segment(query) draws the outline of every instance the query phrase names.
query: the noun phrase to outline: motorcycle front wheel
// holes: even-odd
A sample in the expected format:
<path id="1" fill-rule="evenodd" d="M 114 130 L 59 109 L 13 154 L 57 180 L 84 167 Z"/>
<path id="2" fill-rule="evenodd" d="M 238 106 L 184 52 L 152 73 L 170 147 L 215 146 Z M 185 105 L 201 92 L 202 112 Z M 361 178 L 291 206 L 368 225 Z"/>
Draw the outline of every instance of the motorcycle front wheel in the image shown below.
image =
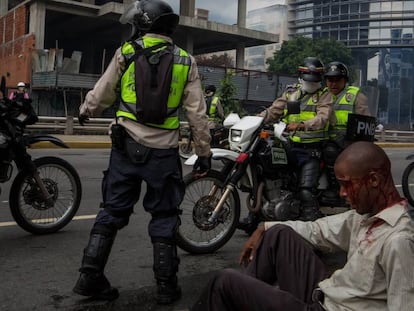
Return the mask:
<path id="1" fill-rule="evenodd" d="M 405 169 L 402 176 L 402 188 L 404 196 L 406 197 L 410 205 L 414 207 L 414 162 L 411 162 Z"/>
<path id="2" fill-rule="evenodd" d="M 62 159 L 54 157 L 44 157 L 33 160 L 36 166 L 45 187 L 50 195 L 48 200 L 45 199 L 36 181 L 30 172 L 26 170 L 20 171 L 14 180 L 10 192 L 9 201 L 12 215 L 17 224 L 23 229 L 34 234 L 47 234 L 56 232 L 68 224 L 76 214 L 80 204 L 82 193 L 81 183 L 78 174 L 71 164 Z"/>
<path id="3" fill-rule="evenodd" d="M 177 232 L 177 245 L 183 250 L 193 254 L 205 254 L 214 252 L 226 244 L 229 239 L 233 236 L 240 216 L 240 200 L 237 191 L 233 191 L 226 201 L 215 222 L 209 222 L 208 220 L 221 196 L 224 189 L 224 184 L 225 176 L 218 171 L 210 170 L 207 175 L 201 178 L 194 178 L 192 173 L 185 176 L 184 179 L 186 187 L 185 195 L 180 207 L 182 212 L 181 217 L 181 224 Z M 210 196 L 210 191 L 215 184 L 219 188 L 215 196 Z"/>
<path id="4" fill-rule="evenodd" d="M 194 153 L 194 149 L 192 141 L 187 139 L 187 141 L 181 142 L 179 145 L 179 154 L 182 159 L 187 159 L 193 155 Z"/>

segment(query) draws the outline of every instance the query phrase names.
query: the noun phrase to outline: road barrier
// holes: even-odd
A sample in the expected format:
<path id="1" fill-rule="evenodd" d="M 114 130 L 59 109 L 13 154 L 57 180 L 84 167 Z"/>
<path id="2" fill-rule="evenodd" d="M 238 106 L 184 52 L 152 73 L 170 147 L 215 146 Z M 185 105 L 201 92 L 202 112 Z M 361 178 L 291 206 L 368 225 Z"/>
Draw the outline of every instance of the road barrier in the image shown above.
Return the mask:
<path id="1" fill-rule="evenodd" d="M 84 126 L 80 125 L 77 117 L 57 117 L 39 116 L 39 121 L 35 124 L 28 126 L 28 132 L 45 132 L 57 134 L 72 135 L 80 134 L 85 135 L 91 134 L 96 135 L 104 135 L 108 134 L 108 130 L 110 123 L 114 120 L 111 118 L 90 118 Z M 388 130 L 376 131 L 376 140 L 382 142 L 389 142 L 414 143 L 414 131 Z M 188 122 L 181 122 L 184 126 Z"/>

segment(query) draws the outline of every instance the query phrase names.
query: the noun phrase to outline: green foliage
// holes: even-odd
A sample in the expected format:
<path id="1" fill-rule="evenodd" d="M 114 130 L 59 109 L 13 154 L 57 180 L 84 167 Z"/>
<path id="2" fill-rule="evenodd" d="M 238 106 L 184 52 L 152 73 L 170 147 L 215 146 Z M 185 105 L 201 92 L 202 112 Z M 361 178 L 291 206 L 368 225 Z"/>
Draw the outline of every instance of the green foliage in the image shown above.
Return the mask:
<path id="1" fill-rule="evenodd" d="M 212 66 L 233 67 L 235 62 L 233 58 L 229 55 L 226 53 L 218 55 L 214 54 L 209 56 L 201 55 L 195 56 L 196 61 L 199 66 Z"/>
<path id="2" fill-rule="evenodd" d="M 320 38 L 313 39 L 299 36 L 288 41 L 284 41 L 280 50 L 275 52 L 273 58 L 269 58 L 266 62 L 269 66 L 268 71 L 280 74 L 297 74 L 297 69 L 300 64 L 302 64 L 304 58 L 309 57 L 317 57 L 325 64 L 334 61 L 340 61 L 344 63 L 349 67 L 352 65 L 353 60 L 350 49 L 341 42 L 332 39 Z"/>
<path id="3" fill-rule="evenodd" d="M 237 113 L 241 116 L 246 114 L 240 103 L 238 99 L 236 99 L 237 93 L 237 89 L 236 85 L 232 81 L 233 72 L 230 70 L 228 70 L 224 78 L 220 83 L 220 87 L 219 94 L 221 102 L 224 112 L 225 116 L 232 112 Z"/>

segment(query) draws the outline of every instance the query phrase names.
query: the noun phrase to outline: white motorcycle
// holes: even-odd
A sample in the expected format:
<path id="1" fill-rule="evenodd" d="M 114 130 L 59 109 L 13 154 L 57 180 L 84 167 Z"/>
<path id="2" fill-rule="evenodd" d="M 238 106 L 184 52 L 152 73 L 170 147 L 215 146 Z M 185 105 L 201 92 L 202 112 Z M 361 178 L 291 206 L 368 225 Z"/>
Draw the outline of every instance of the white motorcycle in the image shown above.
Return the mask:
<path id="1" fill-rule="evenodd" d="M 177 233 L 177 244 L 181 249 L 194 254 L 212 253 L 224 245 L 233 236 L 240 217 L 240 199 L 238 190 L 247 194 L 246 205 L 250 212 L 254 213 L 264 220 L 291 220 L 298 219 L 301 214 L 301 205 L 296 195 L 297 189 L 297 176 L 294 163 L 295 159 L 291 156 L 289 140 L 285 131 L 286 124 L 279 122 L 271 126 L 264 124 L 264 118 L 257 116 L 247 116 L 240 119 L 234 115 L 230 115 L 223 123 L 230 127 L 229 136 L 230 150 L 224 149 L 212 149 L 212 159 L 223 163 L 221 170 L 210 170 L 207 175 L 199 178 L 190 173 L 185 176 L 186 194 L 180 207 L 182 211 L 181 224 Z M 319 186 L 315 195 L 322 199 L 321 193 L 329 187 L 327 172 L 323 169 L 319 177 Z M 338 202 L 324 202 L 320 199 L 319 204 L 327 206 L 347 206 L 342 199 Z M 194 155 L 185 162 L 186 165 L 193 165 L 197 157 Z"/>

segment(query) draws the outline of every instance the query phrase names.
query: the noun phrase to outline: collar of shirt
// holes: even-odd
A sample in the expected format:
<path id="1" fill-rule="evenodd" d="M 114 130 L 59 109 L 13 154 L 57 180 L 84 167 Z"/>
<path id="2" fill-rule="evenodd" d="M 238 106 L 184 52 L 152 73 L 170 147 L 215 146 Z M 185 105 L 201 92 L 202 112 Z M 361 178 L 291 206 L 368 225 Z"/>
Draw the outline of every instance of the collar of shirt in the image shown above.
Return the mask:
<path id="1" fill-rule="evenodd" d="M 361 221 L 361 225 L 366 226 L 376 226 L 381 224 L 385 222 L 389 224 L 390 226 L 394 227 L 397 223 L 400 218 L 408 211 L 408 205 L 407 200 L 403 199 L 403 200 L 395 204 L 384 209 L 375 215 L 368 218 L 368 216 Z M 383 220 L 380 222 L 377 220 Z"/>
<path id="2" fill-rule="evenodd" d="M 172 45 L 173 41 L 170 37 L 163 35 L 152 33 L 147 33 L 142 37 L 148 37 L 157 38 L 165 40 L 170 43 L 171 43 Z"/>

